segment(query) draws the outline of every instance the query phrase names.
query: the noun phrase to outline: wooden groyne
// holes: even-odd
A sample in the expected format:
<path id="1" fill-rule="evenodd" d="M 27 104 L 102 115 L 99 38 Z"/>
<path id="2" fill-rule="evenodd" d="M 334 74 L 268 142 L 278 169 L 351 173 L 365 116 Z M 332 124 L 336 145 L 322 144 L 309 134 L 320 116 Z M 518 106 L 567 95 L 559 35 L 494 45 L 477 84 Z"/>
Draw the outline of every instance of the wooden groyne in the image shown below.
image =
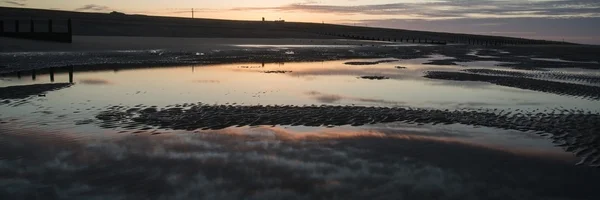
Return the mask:
<path id="1" fill-rule="evenodd" d="M 575 45 L 577 44 L 567 42 L 544 40 L 499 36 L 479 35 L 455 33 L 433 32 L 405 30 L 395 30 L 380 28 L 361 27 L 337 25 L 323 25 L 319 30 L 312 27 L 304 27 L 304 31 L 311 33 L 328 36 L 357 40 L 385 41 L 392 42 L 427 44 L 445 45 L 446 44 L 459 44 L 479 46 L 496 46 L 519 45 Z"/>
<path id="2" fill-rule="evenodd" d="M 33 40 L 48 41 L 66 43 L 72 43 L 72 23 L 71 19 L 67 20 L 67 32 L 54 32 L 53 24 L 53 20 L 48 20 L 47 25 L 47 31 L 39 32 L 41 31 L 36 31 L 36 23 L 35 24 L 33 19 L 29 21 L 29 30 L 27 31 L 21 30 L 21 24 L 24 22 L 20 20 L 14 20 L 14 31 L 8 31 L 4 26 L 8 24 L 4 20 L 0 20 L 0 37 L 6 37 Z M 38 29 L 40 26 L 37 27 Z"/>
<path id="3" fill-rule="evenodd" d="M 54 83 L 56 80 L 56 73 L 62 76 L 58 78 L 64 77 L 62 75 L 68 75 L 68 79 L 68 83 L 74 83 L 74 76 L 75 68 L 72 66 L 68 66 L 66 67 L 51 68 L 43 69 L 39 69 L 25 70 L 6 73 L 0 74 L 0 77 L 16 77 L 17 79 L 21 79 L 30 75 L 31 80 L 35 81 L 41 79 L 46 79 L 42 77 L 48 75 L 50 82 Z M 61 79 L 57 82 L 66 82 L 67 80 L 66 78 Z"/>

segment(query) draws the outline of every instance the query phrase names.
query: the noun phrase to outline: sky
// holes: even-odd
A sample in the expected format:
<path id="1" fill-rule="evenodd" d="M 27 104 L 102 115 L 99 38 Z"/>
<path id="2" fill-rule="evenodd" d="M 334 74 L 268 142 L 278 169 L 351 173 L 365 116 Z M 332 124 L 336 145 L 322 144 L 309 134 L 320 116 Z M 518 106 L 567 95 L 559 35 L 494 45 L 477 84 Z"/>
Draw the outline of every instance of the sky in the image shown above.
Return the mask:
<path id="1" fill-rule="evenodd" d="M 190 17 L 192 8 L 194 8 L 196 17 L 245 20 L 261 20 L 262 16 L 269 20 L 283 19 L 289 21 L 327 23 L 434 31 L 508 36 L 577 42 L 591 44 L 600 44 L 600 0 L 126 0 L 0 0 L 0 6 L 51 9 L 90 12 L 107 12 L 116 11 L 132 14 Z"/>

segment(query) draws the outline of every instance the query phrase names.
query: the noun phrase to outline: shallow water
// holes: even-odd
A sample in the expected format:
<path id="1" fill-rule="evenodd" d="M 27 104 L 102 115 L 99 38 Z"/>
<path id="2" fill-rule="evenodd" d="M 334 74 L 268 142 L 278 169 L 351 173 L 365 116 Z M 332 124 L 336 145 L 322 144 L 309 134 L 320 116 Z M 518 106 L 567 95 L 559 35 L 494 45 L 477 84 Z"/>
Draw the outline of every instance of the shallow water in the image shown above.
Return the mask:
<path id="1" fill-rule="evenodd" d="M 183 199 L 196 197 L 234 199 L 249 197 L 258 199 L 299 198 L 368 198 L 481 199 L 504 199 L 517 196 L 527 199 L 571 198 L 580 199 L 597 196 L 593 184 L 600 176 L 596 169 L 573 166 L 578 159 L 542 136 L 529 132 L 457 124 L 439 125 L 398 122 L 366 125 L 357 127 L 255 126 L 231 127 L 219 130 L 170 130 L 153 127 L 146 130 L 133 130 L 121 127 L 101 128 L 95 115 L 114 106 L 163 108 L 197 102 L 219 105 L 331 105 L 481 110 L 515 110 L 550 113 L 559 108 L 564 110 L 577 109 L 597 113 L 600 109 L 598 101 L 478 82 L 435 80 L 423 78 L 426 71 L 458 71 L 471 68 L 503 69 L 491 61 L 465 62 L 458 66 L 423 65 L 430 60 L 449 58 L 433 54 L 430 58 L 375 62 L 390 59 L 365 59 L 316 62 L 248 63 L 162 67 L 132 67 L 114 66 L 95 69 L 76 68 L 72 74 L 73 86 L 24 99 L 0 103 L 0 173 L 6 174 L 0 197 L 16 198 L 47 193 L 56 198 L 134 198 Z M 52 81 L 48 70 L 4 75 L 0 78 L 0 87 L 69 82 L 69 70 L 55 69 Z M 361 76 L 382 76 L 390 79 L 376 80 L 362 79 Z M 370 64 L 349 66 L 349 62 Z"/>
<path id="2" fill-rule="evenodd" d="M 372 60 L 348 60 L 317 62 L 279 63 L 256 63 L 183 66 L 179 67 L 122 69 L 118 67 L 95 71 L 75 71 L 73 75 L 74 86 L 48 94 L 47 98 L 40 98 L 57 108 L 67 108 L 72 104 L 84 104 L 97 107 L 122 104 L 131 106 L 140 104 L 162 106 L 173 104 L 199 102 L 214 104 L 310 105 L 316 104 L 379 106 L 405 106 L 447 109 L 466 108 L 503 108 L 544 109 L 560 105 L 567 109 L 579 108 L 597 110 L 597 102 L 578 98 L 498 86 L 487 83 L 431 80 L 423 77 L 425 71 L 438 70 L 449 70 L 456 71 L 468 68 L 460 66 L 443 66 L 423 65 L 428 59 L 401 60 L 373 65 L 348 65 L 343 63 L 354 61 L 376 61 L 381 59 Z M 4 86 L 50 83 L 50 75 L 45 72 L 37 72 L 35 81 L 30 74 L 22 74 L 20 78 L 13 76 L 3 77 L 0 83 Z M 488 62 L 465 63 L 470 68 L 499 68 Z M 68 72 L 55 72 L 55 82 L 69 82 Z M 384 80 L 375 80 L 361 79 L 360 76 L 382 76 L 391 78 Z M 399 70 L 396 66 L 406 67 Z M 441 59 L 434 57 L 430 59 Z"/>

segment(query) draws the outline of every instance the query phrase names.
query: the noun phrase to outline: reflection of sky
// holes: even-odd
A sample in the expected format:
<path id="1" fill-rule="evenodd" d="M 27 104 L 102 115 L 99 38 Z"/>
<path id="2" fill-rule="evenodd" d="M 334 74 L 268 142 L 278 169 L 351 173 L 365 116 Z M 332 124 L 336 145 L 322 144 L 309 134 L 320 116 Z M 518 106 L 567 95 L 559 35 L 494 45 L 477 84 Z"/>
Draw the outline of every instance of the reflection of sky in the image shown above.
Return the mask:
<path id="1" fill-rule="evenodd" d="M 295 63 L 265 64 L 264 68 L 260 63 L 234 64 L 124 70 L 117 71 L 75 72 L 74 80 L 76 85 L 69 88 L 49 93 L 40 104 L 51 107 L 55 110 L 68 109 L 78 105 L 101 107 L 121 104 L 133 106 L 140 104 L 162 106 L 181 103 L 201 102 L 211 104 L 272 104 L 299 105 L 322 104 L 378 106 L 394 106 L 431 107 L 448 109 L 489 107 L 490 108 L 545 108 L 560 105 L 566 108 L 578 108 L 597 109 L 597 103 L 583 99 L 498 86 L 486 83 L 434 80 L 423 78 L 423 72 L 431 70 L 458 70 L 466 68 L 461 66 L 447 66 L 421 65 L 428 59 L 415 59 L 374 65 L 355 66 L 342 64 L 348 61 L 307 62 Z M 24 74 L 22 79 L 6 76 L 1 84 L 5 86 L 49 82 L 48 75 L 37 75 L 37 80 L 32 82 L 30 76 Z M 386 76 L 392 78 L 387 80 L 368 80 L 356 78 L 363 75 Z M 54 75 L 57 82 L 65 82 L 69 79 L 67 74 L 62 73 Z M 469 67 L 498 68 L 496 67 L 472 63 Z M 19 112 L 20 108 L 2 108 L 7 112 Z M 263 71 L 293 71 L 285 74 L 269 73 Z M 443 57 L 435 56 L 431 59 L 443 59 Z M 397 70 L 396 66 L 407 67 Z"/>
<path id="2" fill-rule="evenodd" d="M 232 128 L 216 131 L 177 132 L 152 135 L 148 133 L 120 134 L 113 130 L 107 130 L 100 134 L 70 130 L 30 128 L 15 126 L 1 125 L 0 156 L 0 170 L 4 175 L 0 182 L 3 189 L 10 189 L 12 193 L 0 193 L 7 199 L 14 199 L 31 191 L 57 193 L 63 197 L 85 198 L 98 197 L 109 198 L 105 191 L 110 190 L 110 199 L 124 196 L 140 198 L 144 195 L 159 195 L 166 199 L 183 199 L 216 194 L 221 199 L 237 199 L 241 196 L 250 196 L 260 199 L 288 199 L 308 195 L 314 198 L 333 194 L 348 200 L 361 195 L 376 197 L 391 195 L 395 197 L 410 194 L 416 197 L 438 192 L 438 199 L 451 199 L 456 196 L 467 196 L 474 199 L 505 198 L 524 195 L 531 199 L 543 199 L 548 195 L 570 197 L 595 197 L 594 183 L 600 175 L 597 170 L 573 166 L 568 154 L 550 145 L 545 139 L 498 130 L 484 129 L 477 131 L 463 132 L 467 127 L 453 126 L 413 127 L 397 124 L 359 128 L 343 127 L 328 129 L 322 128 L 292 129 L 285 127 Z M 507 188 L 493 193 L 476 191 L 492 190 L 498 184 Z M 561 186 L 560 194 L 553 191 L 559 180 Z M 500 140 L 477 141 L 483 138 L 495 138 Z M 372 188 L 363 191 L 355 188 Z M 514 141 L 507 145 L 504 141 Z"/>

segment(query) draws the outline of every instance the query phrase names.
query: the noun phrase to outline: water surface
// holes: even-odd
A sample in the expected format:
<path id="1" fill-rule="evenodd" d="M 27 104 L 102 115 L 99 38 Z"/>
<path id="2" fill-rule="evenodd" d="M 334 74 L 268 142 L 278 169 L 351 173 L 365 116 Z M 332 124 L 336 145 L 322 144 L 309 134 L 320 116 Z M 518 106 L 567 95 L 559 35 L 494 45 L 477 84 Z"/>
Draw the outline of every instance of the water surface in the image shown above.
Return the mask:
<path id="1" fill-rule="evenodd" d="M 374 62 L 388 59 L 341 60 L 318 62 L 246 63 L 160 67 L 144 66 L 128 67 L 119 65 L 94 68 L 75 68 L 70 76 L 68 69 L 40 70 L 2 75 L 0 87 L 49 83 L 74 82 L 73 86 L 41 95 L 0 104 L 0 172 L 2 176 L 0 196 L 8 199 L 43 195 L 51 199 L 74 198 L 129 198 L 174 199 L 201 198 L 238 199 L 244 197 L 259 199 L 341 198 L 424 199 L 504 199 L 516 197 L 520 199 L 596 199 L 595 183 L 600 176 L 596 169 L 574 166 L 578 159 L 546 138 L 531 132 L 455 124 L 439 125 L 398 122 L 351 127 L 257 126 L 231 127 L 219 130 L 170 130 L 153 127 L 146 130 L 133 130 L 121 127 L 105 128 L 99 127 L 95 115 L 113 106 L 136 107 L 155 106 L 160 109 L 198 102 L 217 105 L 331 105 L 422 108 L 447 110 L 525 110 L 533 112 L 553 112 L 559 105 L 561 109 L 580 109 L 598 113 L 598 102 L 587 99 L 501 86 L 483 82 L 433 80 L 422 77 L 426 71 L 458 71 L 470 68 L 482 68 L 507 70 L 490 61 L 466 62 L 456 66 L 423 65 L 430 60 L 449 58 L 437 55 L 430 58 Z M 388 79 L 372 80 L 361 78 L 367 76 L 382 76 Z M 378 64 L 348 65 L 353 62 Z"/>

